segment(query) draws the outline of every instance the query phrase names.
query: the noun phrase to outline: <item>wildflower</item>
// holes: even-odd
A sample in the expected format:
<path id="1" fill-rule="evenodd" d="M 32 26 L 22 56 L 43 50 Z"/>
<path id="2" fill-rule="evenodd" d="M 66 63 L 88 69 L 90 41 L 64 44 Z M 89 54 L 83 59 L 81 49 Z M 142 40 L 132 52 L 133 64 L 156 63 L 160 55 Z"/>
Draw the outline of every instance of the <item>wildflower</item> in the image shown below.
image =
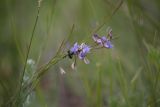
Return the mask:
<path id="1" fill-rule="evenodd" d="M 78 54 L 79 46 L 77 42 L 76 42 L 72 48 L 68 51 L 68 56 L 71 60 L 73 56 L 74 55 Z"/>
<path id="2" fill-rule="evenodd" d="M 79 55 L 79 59 L 84 60 L 85 63 L 88 64 L 89 64 L 89 61 L 86 57 L 87 53 L 89 53 L 91 48 L 87 45 L 83 43 L 80 45 L 80 48 L 81 52 L 80 50 L 78 57 Z"/>
<path id="3" fill-rule="evenodd" d="M 90 46 L 89 46 L 84 43 L 83 43 L 80 45 L 77 44 L 79 43 L 75 43 L 73 47 L 68 51 L 68 54 L 69 58 L 72 58 L 73 55 L 75 55 L 79 57 L 79 59 L 84 60 L 84 61 L 87 65 L 89 62 L 89 61 L 86 57 L 86 56 L 90 51 L 91 47 L 90 49 Z"/>
<path id="4" fill-rule="evenodd" d="M 113 48 L 113 44 L 112 46 L 111 41 L 104 36 L 102 37 L 101 38 L 102 42 L 104 47 L 109 48 Z"/>
<path id="5" fill-rule="evenodd" d="M 83 43 L 80 45 L 80 48 L 81 52 L 80 50 L 78 57 L 79 55 L 79 59 L 84 59 L 87 54 L 87 52 L 88 54 L 91 48 L 87 45 Z"/>
<path id="6" fill-rule="evenodd" d="M 79 46 L 77 42 L 76 42 L 72 48 L 70 50 L 71 53 L 76 54 L 78 52 L 79 48 Z"/>
<path id="7" fill-rule="evenodd" d="M 92 37 L 95 42 L 100 45 L 102 45 L 102 41 L 100 37 L 96 34 L 95 33 L 93 37 Z"/>
<path id="8" fill-rule="evenodd" d="M 113 48 L 113 46 L 110 40 L 108 40 L 104 43 L 104 47 L 109 48 Z"/>
<path id="9" fill-rule="evenodd" d="M 95 42 L 99 45 L 106 48 L 113 48 L 113 46 L 111 42 L 107 37 L 106 39 L 106 36 L 99 37 L 97 34 L 94 34 L 93 37 L 92 37 Z M 110 36 L 112 36 L 111 34 Z"/>

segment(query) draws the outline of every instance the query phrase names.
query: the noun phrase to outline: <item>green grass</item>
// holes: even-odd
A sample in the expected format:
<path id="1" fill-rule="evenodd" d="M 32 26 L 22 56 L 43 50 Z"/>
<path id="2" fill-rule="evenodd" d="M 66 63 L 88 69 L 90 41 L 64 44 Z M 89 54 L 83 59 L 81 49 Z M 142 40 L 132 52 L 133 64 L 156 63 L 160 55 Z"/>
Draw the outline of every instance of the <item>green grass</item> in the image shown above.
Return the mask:
<path id="1" fill-rule="evenodd" d="M 0 79 L 0 107 L 23 107 L 50 107 L 115 107 L 160 107 L 160 51 L 160 18 L 159 14 L 160 8 L 160 4 L 159 0 L 146 1 L 136 0 L 60 0 L 43 0 L 41 4 L 41 8 L 37 7 L 37 1 L 29 0 L 1 0 L 0 3 L 1 8 L 0 11 Z M 76 42 L 80 43 L 85 42 L 89 44 L 93 44 L 92 36 L 95 32 L 100 35 L 107 35 L 107 28 L 110 27 L 113 29 L 113 37 L 119 37 L 113 41 L 114 47 L 113 49 L 101 49 L 91 52 L 87 57 L 90 61 L 89 65 L 83 64 L 85 63 L 77 58 L 77 69 L 75 70 L 71 69 L 71 65 L 74 60 L 67 58 L 63 58 L 71 45 Z M 31 65 L 27 62 L 28 58 L 35 62 L 35 64 Z M 23 80 L 27 73 L 29 73 L 29 78 L 27 82 Z M 60 72 L 60 67 L 64 69 L 66 73 L 62 75 Z M 26 100 L 27 96 L 25 95 L 30 95 L 30 100 Z M 33 70 L 31 66 L 35 67 Z"/>

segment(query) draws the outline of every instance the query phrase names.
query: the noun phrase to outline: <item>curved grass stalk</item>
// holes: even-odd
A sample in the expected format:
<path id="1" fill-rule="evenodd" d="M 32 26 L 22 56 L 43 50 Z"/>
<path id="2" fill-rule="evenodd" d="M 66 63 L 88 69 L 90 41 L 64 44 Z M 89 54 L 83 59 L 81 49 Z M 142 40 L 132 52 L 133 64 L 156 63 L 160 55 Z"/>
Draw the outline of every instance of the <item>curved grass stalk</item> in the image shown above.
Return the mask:
<path id="1" fill-rule="evenodd" d="M 24 64 L 24 66 L 21 76 L 20 80 L 20 84 L 18 85 L 20 85 L 18 93 L 18 97 L 16 94 L 15 98 L 16 98 L 14 102 L 12 103 L 14 103 L 13 106 L 16 102 L 18 107 L 20 104 L 21 106 L 21 100 L 20 102 L 16 100 L 19 100 L 21 96 L 22 88 L 23 79 L 27 65 L 27 62 L 31 48 L 32 42 L 33 42 L 33 38 L 35 33 L 35 30 L 38 22 L 40 10 L 41 5 L 40 7 L 41 0 L 38 0 L 38 12 L 37 13 L 35 22 L 33 28 L 31 36 L 29 43 L 29 47 L 28 47 L 26 56 Z"/>
<path id="2" fill-rule="evenodd" d="M 111 19 L 121 6 L 123 4 L 123 0 L 120 0 L 120 1 L 117 5 L 113 10 L 110 16 L 109 17 L 105 16 L 104 19 L 104 20 L 108 20 L 106 21 L 105 21 L 94 30 L 91 34 L 91 35 L 98 32 L 106 23 L 108 21 Z"/>
<path id="3" fill-rule="evenodd" d="M 74 29 L 74 23 L 69 34 L 66 40 L 64 39 L 61 44 L 55 56 L 46 64 L 40 67 L 37 71 L 38 72 L 35 72 L 33 76 L 29 81 L 29 82 L 25 84 L 22 88 L 23 88 L 22 91 L 24 94 L 25 92 L 25 95 L 23 99 L 22 100 L 23 103 L 27 97 L 36 87 L 39 82 L 41 77 L 54 65 L 60 61 L 67 57 L 67 54 L 63 54 L 64 50 L 63 51 L 64 46 L 67 42 L 68 40 L 71 36 Z"/>
<path id="4" fill-rule="evenodd" d="M 22 102 L 17 100 L 19 100 L 21 96 L 22 88 L 23 79 L 27 65 L 27 59 L 28 59 L 31 48 L 32 42 L 33 42 L 33 38 L 35 33 L 35 30 L 38 22 L 40 10 L 41 5 L 40 7 L 41 0 L 38 0 L 38 7 L 37 5 L 38 9 L 38 12 L 37 13 L 35 22 L 33 28 L 30 40 L 29 42 L 29 46 L 27 50 L 26 58 L 25 58 L 23 70 L 21 76 L 19 86 L 20 84 L 19 89 L 20 90 L 18 90 L 16 95 L 12 97 L 11 98 L 5 105 L 7 106 L 9 105 L 12 106 L 10 105 L 14 106 L 17 105 L 15 106 L 19 106 L 21 103 Z"/>
<path id="5" fill-rule="evenodd" d="M 60 61 L 64 59 L 67 55 L 68 54 L 64 54 L 62 55 L 56 56 L 51 59 L 48 63 L 43 66 L 38 70 L 37 69 L 37 73 L 36 71 L 35 73 L 31 79 L 28 84 L 27 83 L 25 87 L 24 85 L 23 92 L 25 92 L 26 93 L 24 98 L 23 101 L 27 98 L 27 97 L 36 87 L 39 82 L 41 77 L 54 65 L 58 63 Z"/>

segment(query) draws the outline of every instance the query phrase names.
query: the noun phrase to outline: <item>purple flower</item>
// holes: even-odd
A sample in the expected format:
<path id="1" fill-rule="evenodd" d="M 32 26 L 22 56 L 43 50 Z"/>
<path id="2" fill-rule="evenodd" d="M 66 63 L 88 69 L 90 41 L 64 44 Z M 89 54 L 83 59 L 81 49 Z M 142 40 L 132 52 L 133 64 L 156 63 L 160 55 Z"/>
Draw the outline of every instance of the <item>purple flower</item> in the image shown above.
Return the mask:
<path id="1" fill-rule="evenodd" d="M 71 46 L 71 48 L 68 53 L 69 58 L 72 58 L 73 55 L 76 55 L 80 58 L 78 59 L 84 60 L 84 61 L 87 65 L 89 62 L 89 61 L 86 57 L 86 56 L 90 51 L 91 47 L 90 49 L 90 46 L 89 46 L 84 43 L 83 43 L 80 45 L 78 45 L 77 41 L 72 48 Z"/>
<path id="2" fill-rule="evenodd" d="M 113 48 L 113 46 L 111 42 L 107 37 L 106 39 L 106 36 L 99 37 L 97 34 L 94 34 L 93 39 L 96 43 L 103 47 L 108 48 Z"/>
<path id="3" fill-rule="evenodd" d="M 89 53 L 91 48 L 87 45 L 83 43 L 80 45 L 80 49 L 82 51 L 80 51 L 78 56 L 80 57 L 78 58 L 83 60 L 86 56 L 88 52 Z"/>
<path id="4" fill-rule="evenodd" d="M 94 34 L 93 37 L 92 37 L 95 42 L 100 45 L 103 45 L 101 38 L 96 34 Z"/>
<path id="5" fill-rule="evenodd" d="M 77 42 L 76 42 L 72 48 L 70 49 L 70 53 L 77 54 L 79 49 L 79 46 Z"/>
<path id="6" fill-rule="evenodd" d="M 103 43 L 107 41 L 107 38 L 104 36 L 102 36 L 101 39 Z"/>
<path id="7" fill-rule="evenodd" d="M 104 47 L 109 48 L 113 48 L 113 44 L 112 46 L 111 41 L 104 36 L 102 37 L 101 38 L 102 42 Z"/>
<path id="8" fill-rule="evenodd" d="M 113 48 L 113 45 L 112 45 L 110 40 L 108 40 L 104 43 L 104 47 L 109 48 Z"/>

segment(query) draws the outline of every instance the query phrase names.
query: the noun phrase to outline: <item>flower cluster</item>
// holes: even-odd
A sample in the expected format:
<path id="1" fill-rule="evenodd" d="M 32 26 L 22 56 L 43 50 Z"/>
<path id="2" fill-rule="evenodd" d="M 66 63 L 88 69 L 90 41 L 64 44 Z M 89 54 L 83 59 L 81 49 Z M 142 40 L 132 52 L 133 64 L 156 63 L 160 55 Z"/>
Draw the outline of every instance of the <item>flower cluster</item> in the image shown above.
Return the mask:
<path id="1" fill-rule="evenodd" d="M 92 37 L 96 44 L 97 44 L 102 47 L 109 48 L 113 48 L 113 46 L 111 42 L 112 38 L 112 29 L 110 29 L 108 33 L 108 34 L 107 38 L 106 36 L 103 36 L 101 37 L 96 34 L 95 33 Z"/>
<path id="2" fill-rule="evenodd" d="M 97 48 L 97 47 L 99 48 L 103 48 L 103 47 L 108 49 L 113 48 L 113 46 L 111 42 L 112 38 L 112 31 L 111 29 L 108 33 L 107 37 L 105 36 L 100 37 L 99 35 L 95 34 L 92 36 L 93 39 L 96 44 L 97 45 L 92 46 L 86 45 L 88 44 L 83 43 L 79 45 L 77 42 L 73 45 L 68 52 L 68 56 L 71 60 L 73 56 L 74 55 L 80 59 L 81 60 L 83 60 L 87 65 L 89 62 L 89 61 L 86 57 L 88 53 L 90 53 L 91 50 Z"/>
<path id="3" fill-rule="evenodd" d="M 86 55 L 90 52 L 91 48 L 91 47 L 87 45 L 84 43 L 83 43 L 80 45 L 78 45 L 77 41 L 72 48 L 68 51 L 68 55 L 71 59 L 73 54 L 74 55 L 75 55 L 79 57 L 79 59 L 84 60 L 84 61 L 87 65 L 89 63 L 86 58 Z"/>
<path id="4" fill-rule="evenodd" d="M 93 39 L 98 45 L 106 48 L 113 48 L 113 46 L 110 40 L 109 38 L 108 40 L 108 38 L 104 36 L 100 37 L 96 34 L 94 34 Z"/>

